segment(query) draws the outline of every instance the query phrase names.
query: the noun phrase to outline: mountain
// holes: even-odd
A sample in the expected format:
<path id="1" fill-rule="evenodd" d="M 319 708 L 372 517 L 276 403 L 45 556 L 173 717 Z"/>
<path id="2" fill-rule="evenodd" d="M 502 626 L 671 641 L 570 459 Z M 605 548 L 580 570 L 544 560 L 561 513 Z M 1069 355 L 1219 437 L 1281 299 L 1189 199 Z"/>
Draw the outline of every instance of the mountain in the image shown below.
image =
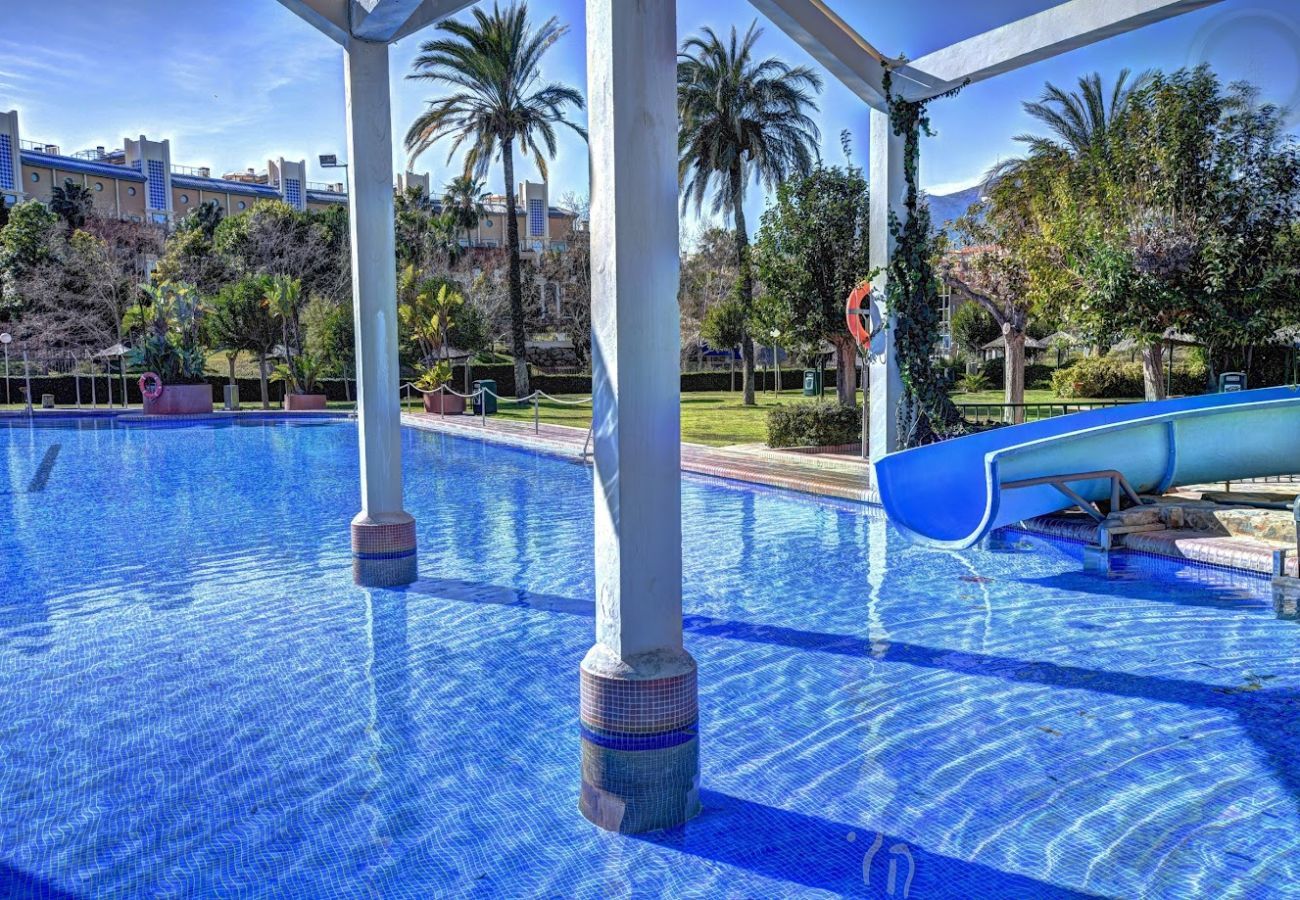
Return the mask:
<path id="1" fill-rule="evenodd" d="M 980 199 L 980 186 L 978 185 L 946 195 L 935 195 L 925 194 L 925 199 L 929 206 L 933 225 L 936 230 L 943 228 L 951 221 L 966 213 L 967 209 Z"/>

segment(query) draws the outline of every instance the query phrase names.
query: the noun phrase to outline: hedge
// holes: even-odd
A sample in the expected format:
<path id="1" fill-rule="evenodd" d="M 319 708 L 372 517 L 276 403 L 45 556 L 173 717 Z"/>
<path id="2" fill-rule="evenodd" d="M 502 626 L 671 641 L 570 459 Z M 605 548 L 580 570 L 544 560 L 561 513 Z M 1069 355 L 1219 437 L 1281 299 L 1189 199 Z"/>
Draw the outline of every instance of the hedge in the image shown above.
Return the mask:
<path id="1" fill-rule="evenodd" d="M 53 393 L 56 405 L 69 406 L 77 403 L 77 379 L 70 375 L 31 376 L 32 393 L 38 406 L 42 394 Z M 583 374 L 565 375 L 533 374 L 531 378 L 531 387 L 556 395 L 567 394 L 590 395 L 592 391 L 592 376 Z M 683 373 L 680 378 L 681 392 L 729 391 L 729 372 L 717 372 Z M 497 382 L 496 392 L 503 397 L 511 397 L 515 394 L 513 366 L 497 364 L 470 367 L 470 380 L 491 379 Z M 341 379 L 325 379 L 320 384 L 320 389 L 332 403 L 356 398 L 356 381 L 349 379 L 346 389 Z M 260 380 L 256 378 L 236 378 L 242 404 L 260 403 Z M 803 369 L 783 370 L 781 374 L 782 390 L 795 391 L 803 386 Z M 128 402 L 138 405 L 142 403 L 137 374 L 127 374 Z M 213 386 L 214 403 L 221 404 L 223 397 L 223 386 L 229 382 L 227 376 L 209 375 L 206 380 Z M 756 388 L 760 391 L 773 389 L 776 373 L 760 371 L 756 372 Z M 13 403 L 23 403 L 23 378 L 16 374 L 11 376 L 10 387 Z M 98 403 L 106 405 L 108 396 L 107 379 L 102 374 L 96 378 L 94 390 Z M 284 384 L 271 382 L 268 393 L 271 402 L 279 406 L 284 394 Z M 89 377 L 80 378 L 81 403 L 90 406 L 92 389 Z M 465 375 L 464 366 L 456 366 L 450 386 L 459 391 L 463 390 Z M 835 389 L 835 371 L 827 370 L 824 374 L 825 391 L 830 395 Z M 120 375 L 113 375 L 112 392 L 115 403 L 120 403 L 122 382 Z M 736 392 L 740 392 L 741 376 L 738 368 L 735 378 Z"/>
<path id="2" fill-rule="evenodd" d="M 592 391 L 592 380 L 590 374 L 531 374 L 530 387 L 555 395 L 567 394 L 590 395 Z M 684 373 L 680 374 L 680 390 L 685 393 L 710 391 L 715 392 L 731 390 L 731 374 L 727 371 Z M 506 364 L 489 365 L 473 366 L 471 370 L 471 380 L 490 379 L 497 381 L 496 393 L 503 397 L 515 396 L 515 384 L 513 366 Z M 793 391 L 803 387 L 803 370 L 796 368 L 787 369 L 783 367 L 781 373 L 781 389 Z M 774 371 L 756 370 L 756 391 L 772 390 L 776 380 Z M 836 381 L 834 369 L 823 372 L 823 382 L 827 393 L 834 393 Z M 742 383 L 741 367 L 737 366 L 734 379 L 735 391 L 739 393 Z M 457 389 L 461 389 L 463 375 L 459 367 L 452 383 Z"/>
<path id="3" fill-rule="evenodd" d="M 1052 388 L 1057 397 L 1068 398 L 1122 399 L 1143 397 L 1145 393 L 1143 367 L 1140 362 L 1129 362 L 1111 357 L 1084 357 L 1056 371 L 1052 378 Z M 1174 367 L 1172 381 L 1172 393 L 1176 395 L 1202 394 L 1206 390 L 1207 373 L 1203 364 L 1194 362 L 1190 364 L 1179 364 Z"/>
<path id="4" fill-rule="evenodd" d="M 767 418 L 768 446 L 773 448 L 790 447 L 826 447 L 854 443 L 860 439 L 862 424 L 862 406 L 846 407 L 834 402 L 811 401 L 777 405 L 770 410 Z"/>
<path id="5" fill-rule="evenodd" d="M 1039 363 L 1030 363 L 1025 366 L 1024 384 L 1027 389 L 1045 389 L 1052 386 L 1055 369 L 1050 366 Z M 1005 364 L 1003 358 L 997 358 L 984 361 L 980 370 L 987 381 L 989 389 L 1001 390 L 1005 388 Z"/>

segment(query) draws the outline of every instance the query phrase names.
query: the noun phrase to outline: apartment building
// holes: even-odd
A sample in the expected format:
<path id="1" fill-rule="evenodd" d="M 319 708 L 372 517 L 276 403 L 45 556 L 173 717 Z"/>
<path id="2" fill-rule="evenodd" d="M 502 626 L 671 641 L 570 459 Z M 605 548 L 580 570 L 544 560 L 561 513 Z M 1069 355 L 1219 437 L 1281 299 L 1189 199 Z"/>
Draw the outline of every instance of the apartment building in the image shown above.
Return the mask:
<path id="1" fill-rule="evenodd" d="M 17 111 L 0 112 L 0 201 L 10 205 L 31 199 L 49 202 L 53 188 L 71 180 L 90 189 L 98 214 L 167 227 L 201 204 L 215 200 L 230 216 L 246 210 L 257 200 L 278 199 L 299 210 L 322 210 L 349 202 L 345 184 L 308 182 L 305 160 L 271 159 L 262 172 L 252 168 L 215 176 L 209 167 L 173 164 L 170 140 L 124 139 L 120 149 L 100 146 L 67 154 L 58 144 L 22 139 Z M 524 181 L 519 184 L 517 220 L 521 251 L 527 256 L 565 249 L 576 223 L 573 212 L 549 205 L 547 184 Z M 506 247 L 505 196 L 489 197 L 478 227 L 463 241 L 467 246 L 484 249 Z M 402 172 L 396 177 L 396 189 L 418 187 L 436 199 L 438 193 L 426 173 Z"/>

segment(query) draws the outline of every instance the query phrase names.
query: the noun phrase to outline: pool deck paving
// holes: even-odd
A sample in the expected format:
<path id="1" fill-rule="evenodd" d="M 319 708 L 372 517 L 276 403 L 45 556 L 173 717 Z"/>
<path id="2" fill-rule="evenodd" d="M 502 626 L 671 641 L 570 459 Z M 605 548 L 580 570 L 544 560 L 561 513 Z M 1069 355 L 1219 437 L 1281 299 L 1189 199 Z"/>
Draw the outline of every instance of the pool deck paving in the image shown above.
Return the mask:
<path id="1" fill-rule="evenodd" d="M 1113 548 L 1272 575 L 1279 564 L 1278 550 L 1291 549 L 1280 563 L 1293 578 L 1299 574 L 1294 539 L 1290 539 L 1291 517 L 1289 513 L 1227 507 L 1200 500 L 1196 489 L 1183 489 L 1176 494 L 1154 500 L 1155 506 L 1124 511 L 1107 523 L 1113 535 Z M 683 442 L 681 464 L 684 472 L 877 505 L 880 497 L 870 485 L 867 462 L 850 454 L 773 450 L 757 444 L 714 447 Z M 514 420 L 404 412 L 402 421 L 411 427 L 500 443 L 579 460 L 591 452 L 587 429 L 544 423 L 536 425 Z M 1019 524 L 1021 531 L 1096 544 L 1099 525 L 1081 513 L 1063 512 Z"/>
<path id="2" fill-rule="evenodd" d="M 739 445 L 728 447 L 713 447 L 683 442 L 681 452 L 681 464 L 683 472 L 792 490 L 816 495 L 860 502 L 878 503 L 878 496 L 870 486 L 867 463 L 860 458 L 841 454 L 818 454 L 773 450 L 760 445 Z M 426 413 L 403 413 L 403 423 L 416 428 L 495 442 L 579 460 L 591 451 L 587 429 L 543 423 L 534 428 L 534 424 L 508 420 L 468 416 L 442 416 Z"/>

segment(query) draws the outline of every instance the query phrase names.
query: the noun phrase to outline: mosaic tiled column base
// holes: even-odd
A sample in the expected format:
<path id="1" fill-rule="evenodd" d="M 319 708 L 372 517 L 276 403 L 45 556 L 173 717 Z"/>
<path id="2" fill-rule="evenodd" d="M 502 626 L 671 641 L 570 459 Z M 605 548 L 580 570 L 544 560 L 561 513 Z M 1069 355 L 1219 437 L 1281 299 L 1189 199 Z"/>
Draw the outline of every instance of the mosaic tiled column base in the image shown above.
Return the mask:
<path id="1" fill-rule="evenodd" d="M 409 584 L 415 581 L 418 575 L 416 548 L 416 532 L 414 519 L 409 516 L 400 521 L 376 522 L 357 517 L 351 524 L 351 536 L 354 582 L 362 587 L 393 587 Z"/>
<path id="2" fill-rule="evenodd" d="M 1272 586 L 1275 611 L 1279 619 L 1291 621 L 1300 621 L 1300 579 L 1284 576 L 1278 576 L 1273 579 Z"/>
<path id="3" fill-rule="evenodd" d="M 581 666 L 581 776 L 580 810 L 586 818 L 603 829 L 625 833 L 638 833 L 671 827 L 684 822 L 699 812 L 697 675 L 694 660 L 686 653 L 653 652 L 623 661 L 599 644 L 588 653 Z"/>

